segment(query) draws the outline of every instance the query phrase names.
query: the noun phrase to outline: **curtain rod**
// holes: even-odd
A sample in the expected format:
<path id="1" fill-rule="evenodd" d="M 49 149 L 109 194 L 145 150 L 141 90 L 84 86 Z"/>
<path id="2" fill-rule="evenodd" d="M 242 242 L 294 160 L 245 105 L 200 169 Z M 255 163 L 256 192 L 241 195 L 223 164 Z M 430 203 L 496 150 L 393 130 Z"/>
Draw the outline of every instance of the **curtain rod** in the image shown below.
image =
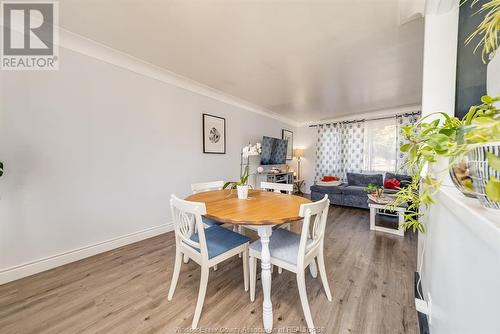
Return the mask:
<path id="1" fill-rule="evenodd" d="M 331 122 L 316 124 L 309 125 L 309 127 L 316 127 L 320 125 L 328 125 L 340 123 L 354 123 L 358 122 L 369 121 L 387 119 L 405 116 L 420 115 L 422 111 L 418 111 L 414 112 L 404 113 L 388 116 L 385 116 L 373 118 L 367 118 L 356 120 L 349 120 L 343 121 Z"/>

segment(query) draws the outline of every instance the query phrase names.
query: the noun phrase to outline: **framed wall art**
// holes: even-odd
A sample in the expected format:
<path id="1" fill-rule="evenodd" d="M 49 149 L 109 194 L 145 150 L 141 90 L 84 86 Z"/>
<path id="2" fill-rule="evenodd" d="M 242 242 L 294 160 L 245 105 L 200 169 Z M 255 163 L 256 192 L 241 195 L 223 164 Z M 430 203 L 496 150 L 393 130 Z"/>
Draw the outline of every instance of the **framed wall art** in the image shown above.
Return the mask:
<path id="1" fill-rule="evenodd" d="M 203 153 L 220 154 L 226 154 L 226 133 L 225 118 L 220 117 L 208 114 L 202 114 L 203 132 Z"/>

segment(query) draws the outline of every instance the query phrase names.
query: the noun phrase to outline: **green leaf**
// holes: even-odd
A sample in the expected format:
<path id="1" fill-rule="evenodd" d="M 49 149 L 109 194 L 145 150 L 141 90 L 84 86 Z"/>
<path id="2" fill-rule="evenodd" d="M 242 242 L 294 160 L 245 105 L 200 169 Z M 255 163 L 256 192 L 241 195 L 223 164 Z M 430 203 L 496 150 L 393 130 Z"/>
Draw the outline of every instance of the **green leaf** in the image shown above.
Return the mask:
<path id="1" fill-rule="evenodd" d="M 486 95 L 484 96 L 482 96 L 481 99 L 482 102 L 487 104 L 491 104 L 493 101 L 493 100 L 490 96 Z"/>
<path id="2" fill-rule="evenodd" d="M 224 189 L 228 188 L 229 187 L 230 189 L 234 189 L 236 186 L 236 182 L 225 182 L 223 188 Z"/>
<path id="3" fill-rule="evenodd" d="M 412 144 L 411 143 L 408 143 L 401 145 L 400 150 L 402 152 L 406 152 L 411 148 Z"/>
<path id="4" fill-rule="evenodd" d="M 490 201 L 496 202 L 500 202 L 500 180 L 499 180 L 492 176 L 486 185 L 485 190 L 487 196 Z"/>
<path id="5" fill-rule="evenodd" d="M 490 152 L 487 152 L 486 155 L 489 166 L 498 171 L 500 171 L 500 157 Z"/>
<path id="6" fill-rule="evenodd" d="M 483 117 L 478 117 L 473 120 L 472 123 L 478 125 L 484 125 L 489 124 L 494 121 L 493 120 L 491 117 L 486 117 L 487 116 Z"/>

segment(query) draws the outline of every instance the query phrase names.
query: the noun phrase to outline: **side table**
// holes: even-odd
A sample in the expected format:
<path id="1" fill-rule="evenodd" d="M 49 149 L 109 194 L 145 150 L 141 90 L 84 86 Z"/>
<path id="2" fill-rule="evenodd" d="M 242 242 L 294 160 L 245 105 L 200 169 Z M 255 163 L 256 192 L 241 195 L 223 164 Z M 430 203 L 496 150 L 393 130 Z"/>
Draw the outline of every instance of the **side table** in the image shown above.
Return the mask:
<path id="1" fill-rule="evenodd" d="M 390 210 L 396 212 L 398 217 L 398 229 L 394 229 L 376 225 L 376 215 L 381 214 L 386 214 L 383 212 L 387 211 L 385 204 L 381 204 L 368 200 L 368 204 L 370 211 L 370 230 L 374 230 L 397 235 L 404 236 L 404 231 L 402 226 L 404 223 L 404 214 L 407 208 L 405 207 L 398 206 Z"/>

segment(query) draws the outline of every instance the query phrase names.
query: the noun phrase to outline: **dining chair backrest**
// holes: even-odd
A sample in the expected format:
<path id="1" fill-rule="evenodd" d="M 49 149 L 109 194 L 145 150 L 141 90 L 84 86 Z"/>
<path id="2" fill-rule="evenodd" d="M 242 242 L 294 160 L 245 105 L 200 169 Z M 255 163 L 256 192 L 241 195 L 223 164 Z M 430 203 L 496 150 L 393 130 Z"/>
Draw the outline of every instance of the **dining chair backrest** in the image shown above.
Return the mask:
<path id="1" fill-rule="evenodd" d="M 200 250 L 201 255 L 208 260 L 208 250 L 204 233 L 204 226 L 202 220 L 202 215 L 206 214 L 206 207 L 204 203 L 187 201 L 178 198 L 172 194 L 170 201 L 171 210 L 173 221 L 177 246 L 179 247 L 181 242 Z M 198 234 L 199 242 L 196 242 L 190 239 L 195 230 L 195 225 Z"/>
<path id="2" fill-rule="evenodd" d="M 222 190 L 224 185 L 224 181 L 210 181 L 212 182 L 208 182 L 191 184 L 191 189 L 194 194 L 202 192 L 217 190 Z"/>
<path id="3" fill-rule="evenodd" d="M 261 189 L 268 190 L 278 193 L 280 193 L 284 191 L 289 194 L 293 194 L 293 184 L 276 183 L 266 182 L 261 182 L 260 187 Z"/>
<path id="4" fill-rule="evenodd" d="M 303 261 L 306 254 L 310 251 L 318 247 L 323 247 L 324 236 L 325 232 L 326 224 L 330 202 L 326 194 L 322 200 L 315 202 L 301 205 L 299 211 L 299 216 L 303 218 L 303 224 L 300 243 L 299 247 L 298 262 Z M 310 233 L 310 228 L 312 222 L 312 233 Z M 313 241 L 308 242 L 309 237 Z"/>

